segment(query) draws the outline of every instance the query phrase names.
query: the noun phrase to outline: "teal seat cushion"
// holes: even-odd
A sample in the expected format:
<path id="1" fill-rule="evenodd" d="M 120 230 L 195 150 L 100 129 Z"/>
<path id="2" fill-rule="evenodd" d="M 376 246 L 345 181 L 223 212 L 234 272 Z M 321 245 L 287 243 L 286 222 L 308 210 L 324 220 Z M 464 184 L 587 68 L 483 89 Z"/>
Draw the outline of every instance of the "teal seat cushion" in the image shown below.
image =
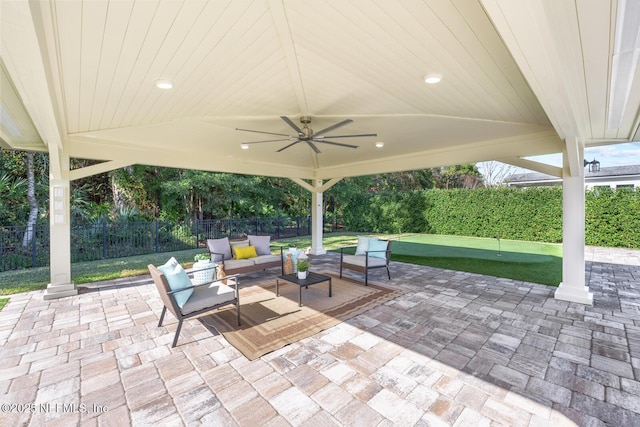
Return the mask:
<path id="1" fill-rule="evenodd" d="M 379 258 L 386 259 L 386 251 L 388 243 L 387 241 L 383 241 L 376 239 L 369 239 L 368 245 L 369 257 Z"/>
<path id="2" fill-rule="evenodd" d="M 158 267 L 158 270 L 163 273 L 166 278 L 170 288 L 173 291 L 184 289 L 192 286 L 192 283 L 187 274 L 174 257 L 173 257 L 163 265 Z M 193 289 L 190 289 L 172 294 L 174 297 L 178 306 L 182 308 L 193 293 Z"/>

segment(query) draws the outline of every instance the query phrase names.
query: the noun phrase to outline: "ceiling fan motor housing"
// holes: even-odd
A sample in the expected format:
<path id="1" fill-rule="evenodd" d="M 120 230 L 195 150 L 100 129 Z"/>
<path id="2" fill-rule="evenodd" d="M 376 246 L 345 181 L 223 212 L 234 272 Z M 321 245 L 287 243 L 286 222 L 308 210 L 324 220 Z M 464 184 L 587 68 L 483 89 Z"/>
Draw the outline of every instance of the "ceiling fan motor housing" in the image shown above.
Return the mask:
<path id="1" fill-rule="evenodd" d="M 313 130 L 307 125 L 311 123 L 311 117 L 309 116 L 301 116 L 300 120 L 303 125 L 302 129 L 302 133 L 300 133 L 300 137 L 303 138 L 307 139 L 311 139 L 313 135 Z"/>

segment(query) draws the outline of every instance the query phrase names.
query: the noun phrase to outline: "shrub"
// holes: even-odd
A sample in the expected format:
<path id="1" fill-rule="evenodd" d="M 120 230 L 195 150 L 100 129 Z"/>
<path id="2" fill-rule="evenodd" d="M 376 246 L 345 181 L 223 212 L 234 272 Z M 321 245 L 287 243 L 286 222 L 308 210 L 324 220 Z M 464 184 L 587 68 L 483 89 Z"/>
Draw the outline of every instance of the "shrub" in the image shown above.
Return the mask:
<path id="1" fill-rule="evenodd" d="M 430 190 L 406 193 L 381 193 L 370 195 L 362 193 L 350 196 L 343 204 L 343 220 L 345 228 L 351 231 L 390 233 L 407 232 L 485 237 L 558 243 L 562 242 L 562 187 L 509 188 Z M 616 189 L 604 188 L 586 192 L 586 245 L 640 248 L 640 192 L 633 189 Z"/>

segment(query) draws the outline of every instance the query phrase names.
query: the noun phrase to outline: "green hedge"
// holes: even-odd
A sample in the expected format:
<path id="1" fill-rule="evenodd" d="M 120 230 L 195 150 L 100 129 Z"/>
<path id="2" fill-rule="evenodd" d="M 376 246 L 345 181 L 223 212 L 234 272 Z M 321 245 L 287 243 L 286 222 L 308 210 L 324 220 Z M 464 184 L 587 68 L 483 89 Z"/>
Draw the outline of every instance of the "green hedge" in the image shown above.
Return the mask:
<path id="1" fill-rule="evenodd" d="M 526 189 L 508 188 L 467 190 L 463 189 L 443 190 L 429 190 L 408 193 L 360 194 L 353 195 L 343 204 L 342 215 L 345 228 L 349 230 L 385 233 L 426 233 L 486 237 L 558 243 L 562 242 L 562 187 L 535 187 Z M 586 245 L 640 248 L 640 192 L 629 189 L 611 190 L 607 188 L 586 192 Z"/>
<path id="2" fill-rule="evenodd" d="M 586 245 L 592 245 L 614 247 L 640 248 L 640 191 L 629 188 L 619 188 L 615 190 L 608 188 L 599 188 L 592 191 L 587 192 L 585 201 L 586 211 Z"/>

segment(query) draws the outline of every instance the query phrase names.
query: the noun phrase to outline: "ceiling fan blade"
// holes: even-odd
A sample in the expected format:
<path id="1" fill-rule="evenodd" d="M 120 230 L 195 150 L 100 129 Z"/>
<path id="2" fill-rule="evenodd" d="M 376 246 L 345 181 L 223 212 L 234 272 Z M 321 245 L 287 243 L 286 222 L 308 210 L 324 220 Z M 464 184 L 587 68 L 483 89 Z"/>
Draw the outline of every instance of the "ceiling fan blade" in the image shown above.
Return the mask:
<path id="1" fill-rule="evenodd" d="M 352 122 L 354 121 L 351 119 L 347 119 L 343 121 L 333 125 L 320 131 L 313 133 L 316 135 L 322 135 L 333 130 L 343 126 Z"/>
<path id="2" fill-rule="evenodd" d="M 320 143 L 324 143 L 343 147 L 356 149 L 358 146 L 348 144 L 340 143 L 332 141 L 322 140 L 314 140 L 314 142 Z"/>
<path id="3" fill-rule="evenodd" d="M 281 152 L 286 149 L 302 141 L 298 139 L 292 143 L 276 151 L 277 152 Z"/>
<path id="4" fill-rule="evenodd" d="M 310 141 L 306 141 L 309 146 L 318 154 L 322 152 L 317 148 L 317 146 Z"/>
<path id="5" fill-rule="evenodd" d="M 248 145 L 262 143 L 271 142 L 284 141 L 288 141 L 291 139 L 287 138 L 285 139 L 278 139 L 268 140 L 254 141 L 242 143 L 242 144 L 246 144 Z"/>
<path id="6" fill-rule="evenodd" d="M 341 138 L 360 137 L 377 137 L 377 134 L 373 133 L 374 134 L 362 134 L 342 135 L 328 135 L 325 137 L 336 138 Z"/>
<path id="7" fill-rule="evenodd" d="M 298 135 L 302 135 L 304 134 L 302 130 L 292 121 L 287 117 L 285 116 L 280 116 L 280 118 L 284 121 L 298 133 Z"/>
<path id="8" fill-rule="evenodd" d="M 277 133 L 262 131 L 245 129 L 237 128 L 235 128 L 235 130 L 248 132 L 264 134 L 280 136 L 283 136 L 290 137 L 290 135 Z"/>

